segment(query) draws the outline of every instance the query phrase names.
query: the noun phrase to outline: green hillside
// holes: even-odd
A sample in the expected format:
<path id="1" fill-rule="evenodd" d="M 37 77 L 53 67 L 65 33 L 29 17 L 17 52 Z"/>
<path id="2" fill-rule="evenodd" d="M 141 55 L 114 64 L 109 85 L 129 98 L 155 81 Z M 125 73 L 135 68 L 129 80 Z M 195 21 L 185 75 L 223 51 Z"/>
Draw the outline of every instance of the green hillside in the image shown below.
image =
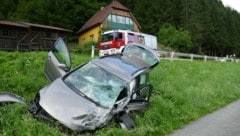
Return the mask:
<path id="1" fill-rule="evenodd" d="M 238 75 L 240 72 L 240 64 L 238 63 L 229 62 L 225 63 L 209 61 L 206 63 L 199 61 L 188 62 L 184 61 L 173 61 L 173 62 L 162 60 L 158 66 L 151 72 L 150 79 L 154 87 L 154 89 L 151 101 L 151 106 L 144 112 L 133 115 L 137 127 L 136 129 L 129 131 L 119 129 L 115 123 L 111 123 L 107 126 L 96 131 L 93 135 L 135 135 L 162 135 L 167 134 L 189 122 L 200 117 L 233 101 L 240 97 L 240 79 Z M 0 52 L 0 92 L 11 92 L 22 96 L 29 102 L 40 89 L 49 83 L 45 78 L 43 71 L 44 62 L 47 54 L 47 52 Z M 63 132 L 59 124 L 50 124 L 34 119 L 24 106 L 16 104 L 9 105 L 0 107 L 0 134 L 4 136 L 15 135 L 30 135 L 81 135 L 76 133 L 69 133 Z M 83 55 L 74 53 L 72 57 L 74 67 L 90 59 L 90 55 Z"/>
<path id="2" fill-rule="evenodd" d="M 221 0 L 143 0 L 117 0 L 123 5 L 130 9 L 136 19 L 141 26 L 141 32 L 152 34 L 158 36 L 158 42 L 166 47 L 170 47 L 175 50 L 182 52 L 190 52 L 196 54 L 205 54 L 211 56 L 223 56 L 235 54 L 238 58 L 240 55 L 240 27 L 239 23 L 240 19 L 240 13 L 229 7 L 224 6 Z M 116 0 L 34 0 L 1 0 L 0 13 L 0 20 L 5 20 L 17 22 L 22 21 L 39 24 L 56 26 L 72 30 L 73 32 L 68 38 L 69 41 L 76 42 L 79 36 L 75 34 L 97 11 Z"/>

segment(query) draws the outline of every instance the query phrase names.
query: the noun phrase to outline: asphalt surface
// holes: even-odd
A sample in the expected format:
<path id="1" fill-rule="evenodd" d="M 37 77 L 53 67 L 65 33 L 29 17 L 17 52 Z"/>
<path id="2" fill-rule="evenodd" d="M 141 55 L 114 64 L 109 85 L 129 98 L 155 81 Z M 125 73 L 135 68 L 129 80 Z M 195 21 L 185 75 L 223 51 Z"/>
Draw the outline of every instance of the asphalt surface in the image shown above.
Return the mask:
<path id="1" fill-rule="evenodd" d="M 230 104 L 225 107 L 207 115 L 187 125 L 183 128 L 175 131 L 175 132 L 169 135 L 170 136 L 240 136 L 240 100 L 238 100 Z"/>

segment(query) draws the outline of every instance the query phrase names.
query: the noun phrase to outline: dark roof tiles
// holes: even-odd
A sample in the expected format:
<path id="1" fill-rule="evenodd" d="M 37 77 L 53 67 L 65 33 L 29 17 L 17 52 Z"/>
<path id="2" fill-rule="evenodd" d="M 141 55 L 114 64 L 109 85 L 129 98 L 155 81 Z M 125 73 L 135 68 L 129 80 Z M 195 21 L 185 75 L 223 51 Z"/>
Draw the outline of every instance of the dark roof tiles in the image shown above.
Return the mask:
<path id="1" fill-rule="evenodd" d="M 3 25 L 13 26 L 25 28 L 29 28 L 30 27 L 26 25 L 13 22 L 5 21 L 0 21 L 0 24 Z"/>
<path id="2" fill-rule="evenodd" d="M 48 29 L 61 31 L 72 32 L 71 30 L 66 29 L 58 27 L 51 26 L 38 24 L 31 23 L 25 22 L 19 22 L 20 24 L 24 24 L 31 27 L 35 27 Z"/>
<path id="3" fill-rule="evenodd" d="M 131 11 L 126 7 L 122 5 L 122 4 L 117 1 L 113 1 L 112 3 L 105 7 L 108 8 L 113 8 L 122 10 Z"/>
<path id="4" fill-rule="evenodd" d="M 17 22 L 3 21 L 0 20 L 0 24 L 3 25 L 13 26 L 25 28 L 29 28 L 33 27 L 42 28 L 54 30 L 69 32 L 73 32 L 71 30 L 65 29 L 58 27 L 43 25 L 39 24 L 35 24 L 26 22 Z"/>

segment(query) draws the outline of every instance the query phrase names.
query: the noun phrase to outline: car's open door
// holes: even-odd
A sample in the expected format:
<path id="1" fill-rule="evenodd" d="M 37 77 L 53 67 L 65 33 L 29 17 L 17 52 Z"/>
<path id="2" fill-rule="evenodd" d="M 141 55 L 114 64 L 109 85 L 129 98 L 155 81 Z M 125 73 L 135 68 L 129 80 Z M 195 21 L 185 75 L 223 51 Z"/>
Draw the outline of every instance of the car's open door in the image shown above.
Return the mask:
<path id="1" fill-rule="evenodd" d="M 138 110 L 142 110 L 146 109 L 149 105 L 149 100 L 152 92 L 153 86 L 149 84 L 147 84 L 141 88 L 137 89 L 136 92 L 136 97 L 135 99 L 131 99 L 127 106 L 127 110 L 128 109 L 131 111 Z"/>
<path id="2" fill-rule="evenodd" d="M 71 63 L 70 56 L 68 49 L 65 43 L 62 38 L 58 38 L 54 44 L 53 48 L 49 51 L 48 56 L 46 60 L 44 70 L 45 74 L 49 81 L 52 81 L 57 78 L 66 74 L 66 72 L 70 71 L 71 67 Z"/>
<path id="3" fill-rule="evenodd" d="M 139 60 L 145 62 L 149 68 L 153 68 L 154 67 L 158 64 L 160 60 L 160 56 L 159 56 L 158 52 L 146 46 L 140 44 L 134 43 L 132 43 L 127 45 L 123 48 L 122 53 L 123 54 L 130 57 L 134 60 L 138 61 Z"/>

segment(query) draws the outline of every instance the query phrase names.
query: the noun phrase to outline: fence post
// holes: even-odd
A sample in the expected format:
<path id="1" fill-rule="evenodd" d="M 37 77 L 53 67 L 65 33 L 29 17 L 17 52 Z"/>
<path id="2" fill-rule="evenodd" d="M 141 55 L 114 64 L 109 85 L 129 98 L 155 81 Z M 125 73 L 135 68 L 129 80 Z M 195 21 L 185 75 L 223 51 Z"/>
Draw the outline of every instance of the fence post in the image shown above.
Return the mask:
<path id="1" fill-rule="evenodd" d="M 193 54 L 191 54 L 191 63 L 193 60 Z"/>
<path id="2" fill-rule="evenodd" d="M 171 56 L 170 60 L 173 61 L 174 57 L 174 52 L 171 52 Z"/>
<path id="3" fill-rule="evenodd" d="M 94 52 L 95 48 L 94 44 L 92 44 L 92 45 L 91 58 L 94 58 Z"/>
<path id="4" fill-rule="evenodd" d="M 207 56 L 204 56 L 204 61 L 206 64 L 207 60 Z"/>

